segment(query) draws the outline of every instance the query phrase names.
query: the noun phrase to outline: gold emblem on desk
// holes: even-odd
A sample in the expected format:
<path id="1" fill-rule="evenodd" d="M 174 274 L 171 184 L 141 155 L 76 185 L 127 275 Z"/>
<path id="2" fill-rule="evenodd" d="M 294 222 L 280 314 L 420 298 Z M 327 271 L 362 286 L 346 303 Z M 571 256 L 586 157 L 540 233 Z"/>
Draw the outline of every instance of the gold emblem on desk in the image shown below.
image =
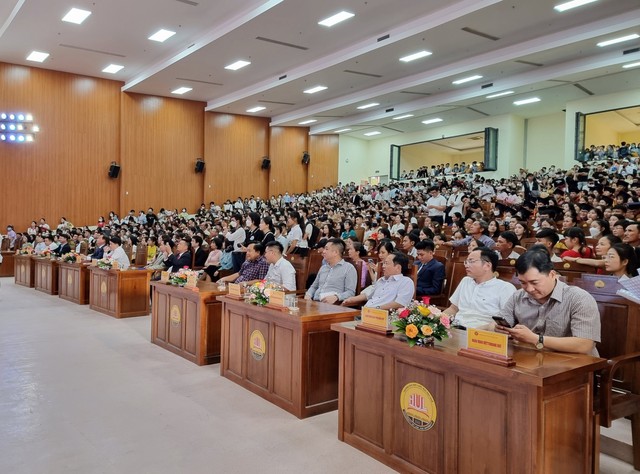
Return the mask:
<path id="1" fill-rule="evenodd" d="M 597 280 L 594 284 L 595 287 L 598 288 L 604 288 L 606 286 L 605 282 L 601 280 Z"/>
<path id="2" fill-rule="evenodd" d="M 170 319 L 171 325 L 175 327 L 176 326 L 180 325 L 181 321 L 181 313 L 180 309 L 177 305 L 173 305 L 171 308 L 170 313 Z"/>
<path id="3" fill-rule="evenodd" d="M 563 268 L 566 269 L 570 269 L 571 267 L 570 263 L 564 263 Z"/>
<path id="4" fill-rule="evenodd" d="M 437 411 L 435 402 L 430 392 L 423 386 L 417 383 L 408 383 L 402 390 L 400 397 L 400 406 L 405 420 L 415 429 L 421 431 L 426 431 L 432 428 L 435 424 L 437 416 Z"/>
<path id="5" fill-rule="evenodd" d="M 107 292 L 107 286 L 106 282 L 103 281 L 101 284 L 100 290 L 102 294 L 106 294 Z"/>
<path id="6" fill-rule="evenodd" d="M 266 352 L 266 342 L 264 337 L 260 330 L 255 330 L 251 333 L 249 343 L 249 347 L 252 357 L 256 360 L 262 360 Z"/>

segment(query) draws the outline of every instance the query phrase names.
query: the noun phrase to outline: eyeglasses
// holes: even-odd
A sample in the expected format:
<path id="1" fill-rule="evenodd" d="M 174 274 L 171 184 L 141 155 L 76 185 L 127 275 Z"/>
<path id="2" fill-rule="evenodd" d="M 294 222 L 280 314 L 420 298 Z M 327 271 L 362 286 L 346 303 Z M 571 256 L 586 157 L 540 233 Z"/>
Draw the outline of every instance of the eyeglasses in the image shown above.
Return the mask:
<path id="1" fill-rule="evenodd" d="M 466 259 L 468 260 L 464 260 L 464 262 L 463 262 L 465 266 L 469 266 L 477 262 L 481 262 L 483 260 L 481 259 L 476 259 L 478 260 L 470 259 Z"/>

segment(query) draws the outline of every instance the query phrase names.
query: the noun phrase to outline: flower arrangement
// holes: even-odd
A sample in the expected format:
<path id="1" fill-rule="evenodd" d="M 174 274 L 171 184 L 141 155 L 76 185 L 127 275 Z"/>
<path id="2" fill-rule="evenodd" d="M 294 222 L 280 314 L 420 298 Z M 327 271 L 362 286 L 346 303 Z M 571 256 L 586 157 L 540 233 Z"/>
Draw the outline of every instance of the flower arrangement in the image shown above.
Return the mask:
<path id="1" fill-rule="evenodd" d="M 171 274 L 169 278 L 169 282 L 174 285 L 179 286 L 185 286 L 189 277 L 190 276 L 195 275 L 197 280 L 201 272 L 189 270 L 187 267 L 179 269 L 177 272 Z"/>
<path id="2" fill-rule="evenodd" d="M 280 285 L 273 282 L 269 282 L 265 280 L 261 280 L 247 287 L 246 290 L 247 301 L 252 304 L 263 306 L 269 302 L 269 297 L 272 291 L 282 291 L 285 289 Z"/>
<path id="3" fill-rule="evenodd" d="M 105 270 L 109 270 L 112 268 L 113 264 L 112 260 L 108 258 L 103 258 L 99 260 L 97 260 L 96 266 L 101 269 Z"/>
<path id="4" fill-rule="evenodd" d="M 46 258 L 50 257 L 52 253 L 50 249 L 49 248 L 45 248 L 39 255 Z"/>
<path id="5" fill-rule="evenodd" d="M 396 327 L 395 333 L 401 335 L 405 335 L 409 346 L 426 346 L 432 344 L 435 338 L 440 341 L 446 338 L 450 337 L 450 317 L 436 308 L 417 301 L 415 301 L 405 308 L 394 310 L 390 313 L 392 318 L 391 324 Z"/>
<path id="6" fill-rule="evenodd" d="M 74 252 L 70 252 L 65 254 L 61 256 L 62 261 L 69 263 L 75 263 L 79 261 L 80 257 L 79 253 Z"/>
<path id="7" fill-rule="evenodd" d="M 30 244 L 26 244 L 20 248 L 17 252 L 17 254 L 22 255 L 30 255 L 34 253 L 34 249 L 32 245 Z"/>

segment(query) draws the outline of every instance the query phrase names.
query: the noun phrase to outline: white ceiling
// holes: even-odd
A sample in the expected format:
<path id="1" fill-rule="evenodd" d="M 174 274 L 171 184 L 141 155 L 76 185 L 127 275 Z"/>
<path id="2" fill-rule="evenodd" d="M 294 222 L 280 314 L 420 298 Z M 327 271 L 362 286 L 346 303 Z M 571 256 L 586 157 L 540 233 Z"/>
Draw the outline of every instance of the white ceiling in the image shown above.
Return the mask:
<path id="1" fill-rule="evenodd" d="M 183 85 L 194 89 L 181 98 L 206 102 L 206 110 L 240 114 L 259 104 L 267 109 L 254 115 L 270 117 L 272 125 L 297 126 L 300 121 L 315 119 L 310 133 L 332 133 L 339 129 L 352 128 L 346 134 L 366 139 L 363 133 L 379 129 L 378 138 L 513 112 L 528 118 L 560 112 L 568 101 L 620 91 L 638 90 L 640 105 L 640 69 L 623 69 L 621 65 L 640 61 L 640 38 L 600 49 L 595 43 L 640 31 L 640 0 L 601 0 L 560 14 L 552 8 L 565 0 L 160 0 L 3 0 L 0 4 L 0 61 L 123 81 L 123 91 L 172 97 L 171 91 Z M 72 6 L 93 12 L 81 26 L 60 21 Z M 341 10 L 351 11 L 356 16 L 329 29 L 317 22 Z M 146 38 L 161 28 L 178 32 L 162 44 Z M 433 52 L 431 56 L 407 64 L 397 59 L 423 49 Z M 32 49 L 51 53 L 42 65 L 25 60 Z M 223 67 L 238 59 L 250 60 L 252 64 L 236 72 Z M 474 74 L 482 75 L 483 79 L 457 86 L 451 81 Z M 516 107 L 512 101 L 535 96 L 543 100 L 535 104 Z M 100 72 L 110 62 L 126 66 L 115 75 Z M 301 91 L 318 84 L 329 89 L 309 96 Z M 512 89 L 515 94 L 495 99 L 486 99 L 486 95 Z M 362 112 L 355 107 L 377 101 L 380 105 Z M 426 126 L 420 121 L 438 116 L 444 121 Z M 392 117 L 411 113 L 414 117 L 395 121 Z"/>

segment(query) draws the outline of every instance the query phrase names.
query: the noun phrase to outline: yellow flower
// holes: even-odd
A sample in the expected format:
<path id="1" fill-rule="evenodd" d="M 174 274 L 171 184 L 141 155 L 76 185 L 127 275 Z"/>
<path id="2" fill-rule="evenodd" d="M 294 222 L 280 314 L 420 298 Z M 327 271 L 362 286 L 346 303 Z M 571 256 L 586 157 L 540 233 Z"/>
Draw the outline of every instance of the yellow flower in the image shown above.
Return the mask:
<path id="1" fill-rule="evenodd" d="M 427 325 L 425 325 L 421 327 L 421 331 L 423 335 L 428 336 L 432 335 L 433 334 L 433 330 L 431 326 Z"/>
<path id="2" fill-rule="evenodd" d="M 417 306 L 417 308 L 419 312 L 422 316 L 427 316 L 432 313 L 430 311 L 427 307 L 423 306 Z"/>
<path id="3" fill-rule="evenodd" d="M 405 331 L 407 336 L 411 338 L 415 337 L 418 333 L 418 329 L 414 324 L 410 324 L 406 326 Z"/>

